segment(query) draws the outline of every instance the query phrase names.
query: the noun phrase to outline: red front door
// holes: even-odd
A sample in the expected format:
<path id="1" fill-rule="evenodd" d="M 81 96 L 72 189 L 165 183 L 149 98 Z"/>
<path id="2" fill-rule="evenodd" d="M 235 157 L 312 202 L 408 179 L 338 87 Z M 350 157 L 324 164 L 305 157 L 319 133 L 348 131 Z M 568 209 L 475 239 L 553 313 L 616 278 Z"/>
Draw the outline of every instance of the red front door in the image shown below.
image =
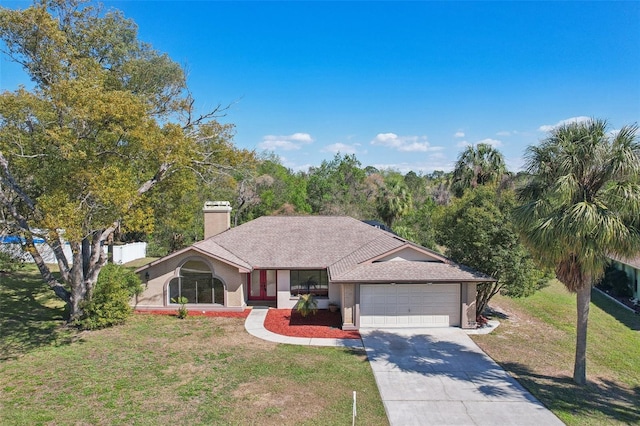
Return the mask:
<path id="1" fill-rule="evenodd" d="M 275 300 L 277 295 L 276 270 L 259 270 L 259 279 L 251 279 L 249 285 L 249 300 Z M 255 276 L 253 273 L 250 277 Z"/>

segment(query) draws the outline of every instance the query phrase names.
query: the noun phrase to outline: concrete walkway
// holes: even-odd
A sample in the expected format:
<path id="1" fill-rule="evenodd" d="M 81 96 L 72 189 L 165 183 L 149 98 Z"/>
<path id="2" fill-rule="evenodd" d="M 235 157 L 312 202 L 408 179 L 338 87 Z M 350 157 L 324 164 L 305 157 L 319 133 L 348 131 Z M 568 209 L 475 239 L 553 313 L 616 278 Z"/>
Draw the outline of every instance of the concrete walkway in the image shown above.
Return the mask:
<path id="1" fill-rule="evenodd" d="M 268 311 L 268 307 L 256 307 L 252 308 L 250 313 L 246 319 L 245 324 L 245 328 L 249 334 L 264 340 L 279 343 L 298 345 L 327 346 L 359 348 L 363 348 L 362 340 L 358 339 L 345 339 L 323 338 L 307 338 L 286 336 L 274 333 L 265 329 L 264 322 Z"/>
<path id="2" fill-rule="evenodd" d="M 431 329 L 412 329 L 360 330 L 370 363 L 391 425 L 492 425 L 562 425 L 563 423 L 481 350 L 464 331 L 454 328 L 435 328 Z"/>

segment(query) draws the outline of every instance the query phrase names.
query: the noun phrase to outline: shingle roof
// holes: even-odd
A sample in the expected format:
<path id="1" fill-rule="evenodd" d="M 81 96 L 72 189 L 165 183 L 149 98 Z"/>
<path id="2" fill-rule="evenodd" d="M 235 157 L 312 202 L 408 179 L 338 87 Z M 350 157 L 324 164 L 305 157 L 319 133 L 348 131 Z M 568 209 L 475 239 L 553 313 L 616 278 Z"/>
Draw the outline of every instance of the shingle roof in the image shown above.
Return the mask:
<path id="1" fill-rule="evenodd" d="M 241 258 L 232 252 L 215 243 L 212 239 L 208 239 L 196 243 L 191 246 L 194 247 L 217 258 L 222 259 L 230 263 L 237 265 L 242 266 L 246 268 L 251 269 L 251 265 Z"/>
<path id="2" fill-rule="evenodd" d="M 185 250 L 193 249 L 244 269 L 328 269 L 332 282 L 396 282 L 491 281 L 490 277 L 449 261 L 440 255 L 433 253 L 434 262 L 408 261 L 371 262 L 377 258 L 405 247 L 410 247 L 430 253 L 428 249 L 416 245 L 393 234 L 350 217 L 338 216 L 263 216 L 194 244 Z"/>
<path id="3" fill-rule="evenodd" d="M 214 236 L 200 243 L 195 243 L 203 248 L 218 245 L 242 259 L 255 268 L 278 268 L 282 269 L 325 268 L 357 250 L 379 239 L 391 240 L 397 237 L 389 233 L 373 227 L 351 217 L 331 216 L 264 216 Z"/>
<path id="4" fill-rule="evenodd" d="M 414 261 L 388 261 L 376 263 L 366 263 L 358 265 L 346 272 L 336 277 L 332 277 L 332 282 L 478 282 L 495 281 L 491 277 L 459 264 L 453 263 Z"/>
<path id="5" fill-rule="evenodd" d="M 386 235 L 381 235 L 380 237 L 366 244 L 337 261 L 329 267 L 330 277 L 336 277 L 351 269 L 355 265 L 389 252 L 402 246 L 406 245 L 406 241 L 399 238 L 394 235 L 390 238 Z"/>

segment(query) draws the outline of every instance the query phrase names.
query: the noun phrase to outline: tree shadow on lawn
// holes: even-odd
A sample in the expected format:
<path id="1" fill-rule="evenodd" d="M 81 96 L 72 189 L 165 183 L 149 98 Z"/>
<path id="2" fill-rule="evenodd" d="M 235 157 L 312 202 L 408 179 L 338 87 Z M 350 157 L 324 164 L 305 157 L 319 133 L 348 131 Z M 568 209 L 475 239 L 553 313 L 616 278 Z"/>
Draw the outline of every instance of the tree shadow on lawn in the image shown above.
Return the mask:
<path id="1" fill-rule="evenodd" d="M 591 380 L 584 386 L 580 386 L 574 383 L 571 377 L 556 377 L 537 374 L 524 365 L 517 363 L 505 363 L 504 368 L 514 373 L 525 387 L 532 390 L 539 399 L 549 408 L 557 412 L 564 412 L 574 414 L 582 414 L 591 418 L 596 411 L 612 421 L 614 420 L 628 424 L 640 424 L 640 387 L 624 388 L 612 381 L 603 379 Z M 605 421 L 608 419 L 599 419 Z"/>
<path id="2" fill-rule="evenodd" d="M 430 382 L 433 386 L 454 386 L 470 399 L 482 400 L 537 401 L 522 386 L 474 344 L 469 345 L 463 341 L 470 338 L 457 330 L 440 335 L 436 332 L 431 333 L 403 335 L 401 331 L 391 333 L 378 330 L 363 334 L 363 340 L 369 360 L 374 371 L 398 371 L 416 373 L 420 376 L 440 378 L 442 383 Z M 434 395 L 443 390 L 433 388 Z"/>
<path id="3" fill-rule="evenodd" d="M 54 302 L 57 298 L 37 274 L 19 271 L 0 274 L 0 340 L 0 361 L 13 359 L 36 348 L 43 346 L 68 344 L 73 341 L 74 332 L 63 327 L 65 315 L 64 307 Z"/>
<path id="4" fill-rule="evenodd" d="M 640 315 L 622 307 L 599 292 L 600 291 L 592 290 L 592 302 L 598 307 L 607 313 L 630 329 L 636 331 L 640 331 Z"/>

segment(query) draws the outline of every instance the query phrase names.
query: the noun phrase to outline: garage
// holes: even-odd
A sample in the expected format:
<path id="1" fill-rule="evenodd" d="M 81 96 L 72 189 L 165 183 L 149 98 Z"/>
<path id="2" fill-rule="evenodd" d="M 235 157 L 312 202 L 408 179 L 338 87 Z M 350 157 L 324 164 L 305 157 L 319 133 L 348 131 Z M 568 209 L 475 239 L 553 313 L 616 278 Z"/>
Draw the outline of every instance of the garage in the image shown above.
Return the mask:
<path id="1" fill-rule="evenodd" d="M 360 288 L 360 327 L 392 328 L 409 327 L 437 327 L 460 326 L 461 307 L 460 298 L 460 284 L 362 284 Z"/>

